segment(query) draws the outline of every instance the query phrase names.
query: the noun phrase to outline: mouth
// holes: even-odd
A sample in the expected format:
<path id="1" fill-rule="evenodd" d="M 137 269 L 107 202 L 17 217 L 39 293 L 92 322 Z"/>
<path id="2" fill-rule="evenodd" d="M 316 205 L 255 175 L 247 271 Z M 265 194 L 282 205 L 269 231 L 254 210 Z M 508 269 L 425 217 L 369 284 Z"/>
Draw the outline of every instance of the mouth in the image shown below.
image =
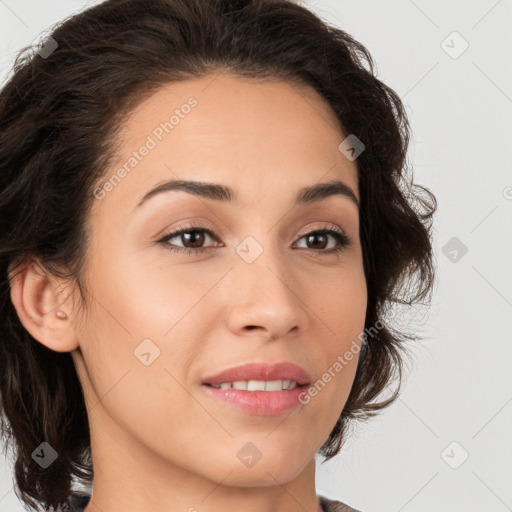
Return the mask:
<path id="1" fill-rule="evenodd" d="M 286 361 L 272 364 L 264 363 L 251 363 L 230 368 L 203 380 L 201 387 L 209 397 L 214 399 L 217 405 L 232 407 L 242 412 L 262 416 L 277 416 L 305 404 L 301 399 L 311 381 L 310 374 L 302 367 Z"/>

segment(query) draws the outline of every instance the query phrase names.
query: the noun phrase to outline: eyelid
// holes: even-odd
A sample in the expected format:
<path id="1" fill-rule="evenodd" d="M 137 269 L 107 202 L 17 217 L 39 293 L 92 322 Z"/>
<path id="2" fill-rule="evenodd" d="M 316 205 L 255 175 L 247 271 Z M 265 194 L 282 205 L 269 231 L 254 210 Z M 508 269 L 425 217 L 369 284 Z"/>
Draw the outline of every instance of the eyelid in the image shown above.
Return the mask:
<path id="1" fill-rule="evenodd" d="M 311 227 L 307 229 L 302 232 L 301 233 L 298 238 L 301 238 L 311 233 L 313 233 L 319 231 L 327 230 L 331 230 L 331 229 L 341 234 L 348 236 L 349 235 L 346 235 L 345 231 L 335 224 L 330 223 L 328 222 L 324 222 L 322 227 L 315 227 L 311 228 Z"/>

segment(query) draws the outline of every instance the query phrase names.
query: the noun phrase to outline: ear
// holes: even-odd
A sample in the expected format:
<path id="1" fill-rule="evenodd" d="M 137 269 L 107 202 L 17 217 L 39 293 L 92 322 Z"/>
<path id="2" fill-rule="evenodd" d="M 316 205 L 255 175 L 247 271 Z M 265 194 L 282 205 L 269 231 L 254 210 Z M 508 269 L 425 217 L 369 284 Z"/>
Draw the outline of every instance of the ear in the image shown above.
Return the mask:
<path id="1" fill-rule="evenodd" d="M 44 270 L 37 260 L 30 263 L 17 272 L 11 281 L 11 299 L 22 324 L 33 337 L 48 348 L 58 352 L 65 352 L 74 350 L 79 346 L 72 319 L 72 309 L 71 304 L 61 302 L 57 291 L 62 284 L 61 280 Z M 55 313 L 59 311 L 64 312 L 68 318 L 62 318 Z"/>

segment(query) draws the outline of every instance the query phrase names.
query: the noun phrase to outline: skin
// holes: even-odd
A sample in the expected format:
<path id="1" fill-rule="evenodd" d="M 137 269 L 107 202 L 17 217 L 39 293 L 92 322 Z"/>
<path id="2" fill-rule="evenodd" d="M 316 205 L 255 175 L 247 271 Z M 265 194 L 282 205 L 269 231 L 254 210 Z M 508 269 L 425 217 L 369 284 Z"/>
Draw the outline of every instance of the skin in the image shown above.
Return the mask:
<path id="1" fill-rule="evenodd" d="M 359 198 L 356 162 L 346 158 L 337 148 L 345 137 L 327 103 L 313 89 L 277 80 L 254 80 L 224 73 L 164 86 L 127 116 L 116 158 L 103 183 L 145 142 L 154 129 L 192 96 L 199 102 L 125 178 L 94 204 L 89 216 L 90 240 L 86 271 L 88 308 L 84 316 L 78 314 L 78 291 L 64 293 L 69 284 L 46 273 L 38 263 L 28 266 L 12 283 L 12 300 L 24 325 L 37 340 L 56 352 L 70 351 L 83 387 L 89 416 L 95 477 L 92 500 L 86 512 L 129 510 L 135 512 L 242 510 L 252 512 L 316 511 L 315 454 L 327 439 L 345 405 L 355 374 L 358 354 L 309 402 L 279 416 L 260 416 L 241 411 L 206 395 L 201 387 L 202 378 L 227 368 L 251 361 L 291 361 L 308 369 L 314 383 L 350 346 L 364 328 L 367 294 L 359 235 L 358 205 L 338 194 L 308 205 L 291 206 L 300 188 L 335 179 L 344 181 Z M 136 207 L 144 194 L 159 182 L 173 178 L 215 182 L 233 187 L 240 199 L 234 205 L 175 190 L 161 194 Z M 204 233 L 204 252 L 196 254 L 176 253 L 156 242 L 165 234 L 192 222 L 213 230 L 215 239 Z M 338 254 L 327 252 L 338 244 L 333 236 L 310 242 L 306 233 L 336 226 L 352 239 Z M 252 236 L 264 251 L 249 265 L 234 249 L 248 236 Z M 147 367 L 133 353 L 146 338 L 160 349 L 160 355 Z M 263 455 L 251 468 L 243 464 L 236 453 L 250 441 Z M 187 248 L 186 238 L 177 236 L 166 243 Z M 56 310 L 64 311 L 69 318 L 57 318 Z"/>

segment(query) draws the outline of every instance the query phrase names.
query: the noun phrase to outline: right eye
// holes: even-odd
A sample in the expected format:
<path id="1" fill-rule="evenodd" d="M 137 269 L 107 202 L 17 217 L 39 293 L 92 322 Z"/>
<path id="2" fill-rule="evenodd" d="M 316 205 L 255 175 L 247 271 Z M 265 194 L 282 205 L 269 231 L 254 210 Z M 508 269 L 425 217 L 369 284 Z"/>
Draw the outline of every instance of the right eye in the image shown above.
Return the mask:
<path id="1" fill-rule="evenodd" d="M 157 243 L 161 244 L 167 249 L 180 253 L 199 253 L 204 251 L 205 247 L 200 247 L 205 241 L 205 235 L 213 239 L 216 239 L 214 233 L 210 230 L 201 226 L 195 226 L 191 225 L 191 226 L 182 227 L 170 233 L 165 234 Z M 177 237 L 181 237 L 181 241 L 185 244 L 191 244 L 191 247 L 181 247 L 173 244 L 169 244 L 168 241 Z"/>

